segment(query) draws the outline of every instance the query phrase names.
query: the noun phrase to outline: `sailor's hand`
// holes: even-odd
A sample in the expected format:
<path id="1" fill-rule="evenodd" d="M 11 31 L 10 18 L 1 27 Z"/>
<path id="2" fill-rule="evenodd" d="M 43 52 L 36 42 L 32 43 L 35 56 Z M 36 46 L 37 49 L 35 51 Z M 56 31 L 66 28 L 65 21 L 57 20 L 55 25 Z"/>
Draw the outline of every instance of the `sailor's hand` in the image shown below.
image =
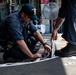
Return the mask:
<path id="1" fill-rule="evenodd" d="M 58 33 L 56 29 L 54 29 L 52 33 L 50 41 L 55 40 L 57 40 L 58 36 L 57 35 Z"/>
<path id="2" fill-rule="evenodd" d="M 47 44 L 43 45 L 45 50 L 49 51 L 47 52 L 51 51 L 51 49 L 50 45 L 46 43 Z"/>
<path id="3" fill-rule="evenodd" d="M 33 57 L 31 58 L 42 58 L 42 55 L 38 53 L 33 54 Z"/>

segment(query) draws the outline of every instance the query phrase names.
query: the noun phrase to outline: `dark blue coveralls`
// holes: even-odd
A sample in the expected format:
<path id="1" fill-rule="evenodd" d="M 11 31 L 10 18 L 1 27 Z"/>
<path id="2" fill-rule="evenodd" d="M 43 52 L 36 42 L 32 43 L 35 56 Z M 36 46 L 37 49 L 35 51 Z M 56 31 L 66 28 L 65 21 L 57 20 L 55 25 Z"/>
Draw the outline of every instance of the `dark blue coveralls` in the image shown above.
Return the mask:
<path id="1" fill-rule="evenodd" d="M 34 36 L 33 33 L 37 31 L 36 27 L 35 26 L 32 22 L 30 22 L 27 24 L 23 23 L 23 21 L 21 20 L 19 12 L 14 12 L 16 13 L 11 14 L 7 17 L 5 19 L 0 26 L 0 44 L 6 46 L 9 40 L 10 41 L 12 42 L 12 48 L 11 46 L 10 50 L 5 50 L 5 53 L 3 54 L 7 54 L 13 57 L 19 59 L 23 59 L 28 57 L 20 50 L 19 49 L 17 46 L 16 41 L 19 40 L 24 40 L 26 43 L 28 47 L 31 51 L 32 52 L 34 53 L 38 51 L 34 51 L 35 46 L 38 41 Z"/>
<path id="2" fill-rule="evenodd" d="M 64 27 L 63 33 L 62 37 L 67 41 L 72 44 L 76 45 L 76 0 L 62 0 L 62 5 L 59 11 L 59 15 L 61 18 L 65 18 Z"/>

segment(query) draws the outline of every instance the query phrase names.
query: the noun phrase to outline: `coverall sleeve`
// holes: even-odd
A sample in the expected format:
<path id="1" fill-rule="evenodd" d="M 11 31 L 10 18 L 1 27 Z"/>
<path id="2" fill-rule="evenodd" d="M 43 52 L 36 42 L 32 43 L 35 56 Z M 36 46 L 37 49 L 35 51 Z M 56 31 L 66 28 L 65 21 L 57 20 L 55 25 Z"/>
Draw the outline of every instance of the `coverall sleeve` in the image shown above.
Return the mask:
<path id="1" fill-rule="evenodd" d="M 29 30 L 32 34 L 33 33 L 37 31 L 37 29 L 33 23 L 31 21 L 29 24 Z"/>
<path id="2" fill-rule="evenodd" d="M 20 22 L 16 19 L 18 18 L 12 17 L 10 17 L 6 19 L 7 27 L 9 36 L 12 41 L 23 40 L 24 38 L 22 34 L 22 30 L 21 29 Z"/>

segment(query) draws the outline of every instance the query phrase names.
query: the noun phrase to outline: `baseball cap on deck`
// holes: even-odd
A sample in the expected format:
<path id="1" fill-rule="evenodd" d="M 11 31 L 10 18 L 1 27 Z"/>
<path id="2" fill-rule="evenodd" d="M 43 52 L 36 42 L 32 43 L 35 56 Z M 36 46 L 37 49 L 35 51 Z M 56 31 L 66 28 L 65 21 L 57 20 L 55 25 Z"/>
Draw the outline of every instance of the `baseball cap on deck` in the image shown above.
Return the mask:
<path id="1" fill-rule="evenodd" d="M 33 20 L 38 20 L 38 17 L 36 15 L 36 8 L 31 4 L 27 4 L 29 3 L 25 4 L 22 6 L 21 11 L 22 11 L 27 14 L 30 19 Z"/>

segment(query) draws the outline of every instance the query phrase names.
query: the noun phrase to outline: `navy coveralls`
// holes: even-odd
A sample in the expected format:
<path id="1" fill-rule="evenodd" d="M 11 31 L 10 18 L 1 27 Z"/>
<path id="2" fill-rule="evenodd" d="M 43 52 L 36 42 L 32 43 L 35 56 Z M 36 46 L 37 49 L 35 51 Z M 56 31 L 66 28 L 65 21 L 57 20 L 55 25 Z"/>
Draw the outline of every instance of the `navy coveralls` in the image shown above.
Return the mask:
<path id="1" fill-rule="evenodd" d="M 35 51 L 33 51 L 37 42 L 36 38 L 32 39 L 32 37 L 34 37 L 33 33 L 37 31 L 37 30 L 33 23 L 32 22 L 26 23 L 28 24 L 23 23 L 23 21 L 21 19 L 19 12 L 14 12 L 16 13 L 11 14 L 7 17 L 5 19 L 0 26 L 0 38 L 2 45 L 5 39 L 6 42 L 5 43 L 9 41 L 13 42 L 13 45 L 11 49 L 4 52 L 7 53 L 8 53 L 15 58 L 19 58 L 22 59 L 26 58 L 26 56 L 22 51 L 18 49 L 16 42 L 18 40 L 24 40 L 26 43 L 29 49 L 33 52 Z"/>
<path id="2" fill-rule="evenodd" d="M 76 45 L 76 0 L 62 0 L 62 4 L 60 9 L 59 12 L 59 17 L 64 18 L 65 18 L 64 27 L 63 33 L 62 37 L 67 41 L 72 44 Z"/>

